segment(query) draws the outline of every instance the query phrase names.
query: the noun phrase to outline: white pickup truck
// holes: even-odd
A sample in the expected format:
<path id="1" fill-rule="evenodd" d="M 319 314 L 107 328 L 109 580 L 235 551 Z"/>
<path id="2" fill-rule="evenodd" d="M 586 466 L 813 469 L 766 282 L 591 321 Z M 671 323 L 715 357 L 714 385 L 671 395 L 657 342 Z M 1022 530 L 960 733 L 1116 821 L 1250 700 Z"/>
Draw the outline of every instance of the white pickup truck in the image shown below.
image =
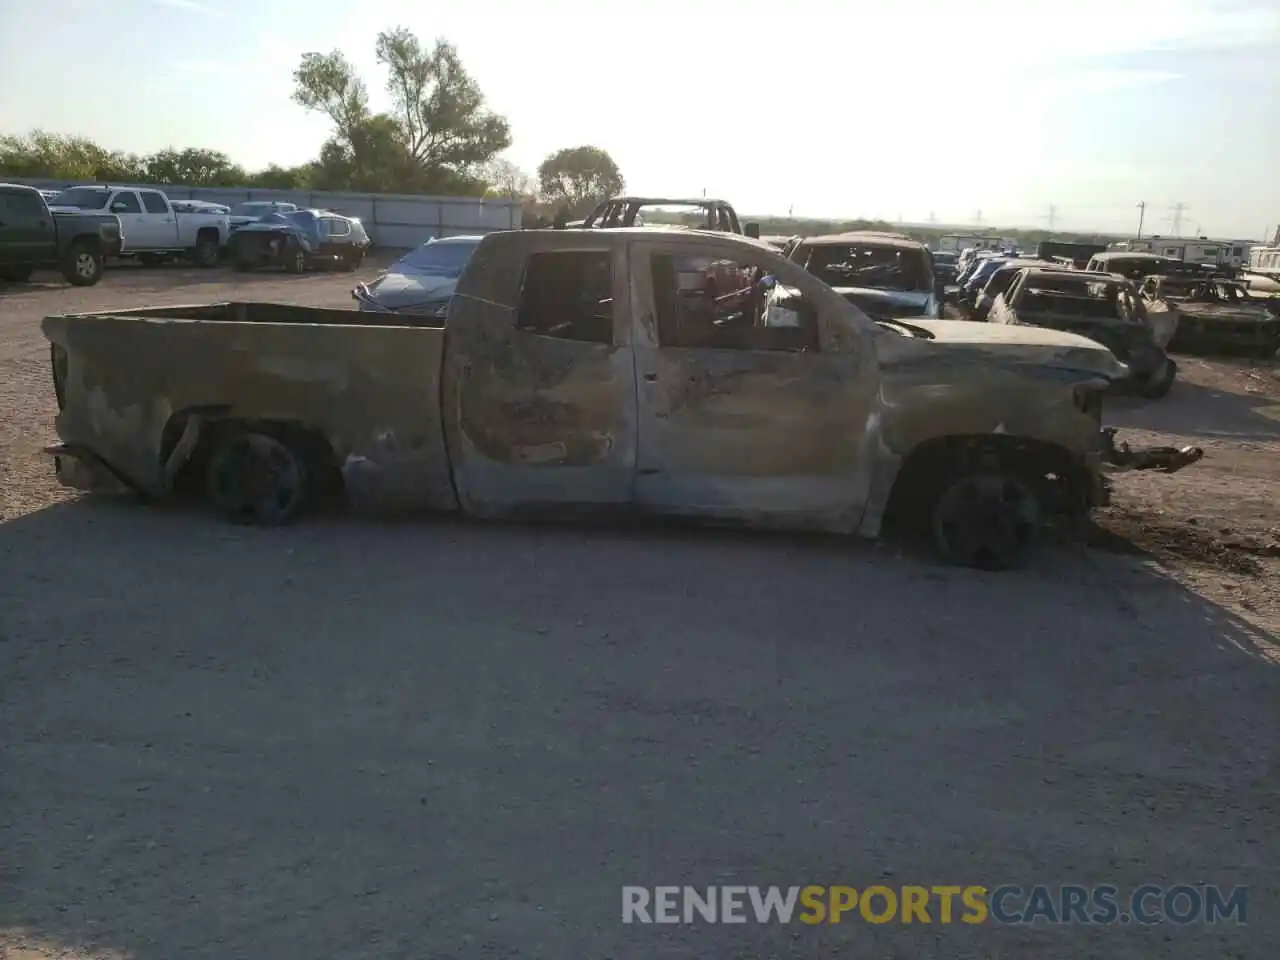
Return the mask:
<path id="1" fill-rule="evenodd" d="M 213 267 L 218 264 L 221 249 L 226 245 L 230 232 L 228 215 L 224 213 L 176 212 L 165 194 L 157 189 L 89 185 L 70 187 L 60 192 L 50 203 L 51 210 L 92 211 L 115 214 L 119 218 L 124 239 L 120 256 L 135 257 L 145 263 L 156 263 L 174 256 L 185 256 L 199 267 Z"/>

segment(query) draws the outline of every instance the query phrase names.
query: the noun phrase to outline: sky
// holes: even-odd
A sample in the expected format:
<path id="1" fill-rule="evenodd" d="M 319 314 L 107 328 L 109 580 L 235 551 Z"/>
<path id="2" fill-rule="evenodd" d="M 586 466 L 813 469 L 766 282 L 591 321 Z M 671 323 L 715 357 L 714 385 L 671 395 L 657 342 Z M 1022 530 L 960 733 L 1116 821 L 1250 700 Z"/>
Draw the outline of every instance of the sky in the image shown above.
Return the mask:
<path id="1" fill-rule="evenodd" d="M 1133 232 L 1145 201 L 1144 233 L 1173 234 L 1173 205 L 1182 203 L 1181 234 L 1260 239 L 1280 222 L 1280 0 L 972 0 L 788 0 L 653 0 L 643 5 L 560 0 L 435 3 L 405 0 L 0 0 L 0 134 L 45 130 L 87 136 L 110 148 L 145 154 L 169 146 L 218 148 L 249 168 L 311 160 L 328 133 L 327 120 L 291 103 L 291 73 L 303 52 L 340 49 L 358 66 L 378 107 L 387 104 L 373 46 L 379 30 L 404 25 L 427 43 L 439 36 L 453 43 L 493 109 L 508 118 L 514 141 L 505 156 L 529 172 L 558 147 L 592 144 L 608 150 L 623 171 L 630 193 L 721 196 L 744 213 L 1018 226 Z"/>

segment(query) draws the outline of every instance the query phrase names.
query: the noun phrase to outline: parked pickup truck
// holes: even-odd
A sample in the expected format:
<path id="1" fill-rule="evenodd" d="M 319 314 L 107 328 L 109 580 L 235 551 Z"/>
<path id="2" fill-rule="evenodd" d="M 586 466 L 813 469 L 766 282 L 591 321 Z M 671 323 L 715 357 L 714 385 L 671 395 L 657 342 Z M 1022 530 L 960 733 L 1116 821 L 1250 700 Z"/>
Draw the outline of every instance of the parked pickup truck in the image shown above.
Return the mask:
<path id="1" fill-rule="evenodd" d="M 138 258 L 145 263 L 155 263 L 176 255 L 184 255 L 199 267 L 213 267 L 218 264 L 221 250 L 226 243 L 230 232 L 228 215 L 224 213 L 176 213 L 164 193 L 159 190 L 90 185 L 70 187 L 58 194 L 51 206 L 56 210 L 109 212 L 119 217 L 124 238 L 121 256 Z"/>
<path id="2" fill-rule="evenodd" d="M 885 524 L 923 518 L 945 558 L 985 568 L 1011 567 L 1026 557 L 1044 515 L 1080 515 L 1109 496 L 1100 467 L 1177 470 L 1201 456 L 1195 448 L 1135 451 L 1116 446 L 1101 425 L 1102 391 L 1126 370 L 1105 346 L 1054 330 L 928 320 L 874 322 L 820 280 L 757 241 L 700 231 L 622 228 L 614 230 L 524 230 L 487 234 L 469 260 L 443 319 L 260 303 L 224 303 L 46 317 L 41 328 L 50 342 L 60 444 L 48 448 L 62 484 L 83 489 L 130 489 L 152 499 L 193 489 L 235 521 L 286 523 L 323 493 L 340 491 L 355 508 L 433 509 L 492 517 L 610 512 L 689 515 L 717 521 L 877 535 Z M 720 293 L 713 281 L 746 273 L 794 289 L 792 324 L 765 325 L 760 298 Z M 676 284 L 702 267 L 707 285 Z"/>
<path id="3" fill-rule="evenodd" d="M 28 186 L 0 183 L 0 280 L 25 283 L 36 268 L 49 267 L 59 270 L 68 282 L 77 286 L 92 286 L 101 279 L 104 257 L 118 254 L 121 244 L 121 226 L 118 218 L 113 214 L 56 213 L 50 210 L 40 191 Z"/>

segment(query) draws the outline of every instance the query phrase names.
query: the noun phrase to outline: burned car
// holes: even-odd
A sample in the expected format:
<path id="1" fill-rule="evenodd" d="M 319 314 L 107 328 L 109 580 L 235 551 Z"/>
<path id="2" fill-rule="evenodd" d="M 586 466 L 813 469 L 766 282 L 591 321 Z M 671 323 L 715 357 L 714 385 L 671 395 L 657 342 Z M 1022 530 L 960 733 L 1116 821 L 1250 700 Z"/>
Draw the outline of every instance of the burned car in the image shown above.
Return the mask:
<path id="1" fill-rule="evenodd" d="M 1173 334 L 1168 317 L 1150 318 L 1134 284 L 1114 274 L 1023 267 L 1006 292 L 997 297 L 988 315 L 991 324 L 1041 327 L 1077 333 L 1102 344 L 1130 369 L 1129 385 L 1141 395 L 1155 400 L 1167 394 L 1176 376 L 1177 366 L 1161 344 L 1169 341 Z"/>
<path id="2" fill-rule="evenodd" d="M 935 277 L 932 255 L 925 244 L 900 236 L 869 232 L 850 233 L 803 238 L 789 251 L 788 258 L 830 286 L 873 319 L 922 317 L 938 318 L 941 310 L 941 284 Z"/>
<path id="3" fill-rule="evenodd" d="M 353 311 L 262 303 L 222 303 L 46 317 L 41 328 L 50 344 L 59 442 L 48 449 L 61 484 L 82 489 L 131 489 L 154 499 L 185 491 L 202 495 L 233 521 L 283 524 L 325 495 L 342 496 L 354 509 L 446 511 L 484 516 L 683 515 L 717 522 L 878 536 L 882 529 L 923 523 L 947 560 L 987 568 L 1013 567 L 1026 559 L 1046 517 L 1081 515 L 1110 496 L 1102 468 L 1178 470 L 1202 455 L 1196 448 L 1131 451 L 1102 426 L 1102 395 L 1126 370 L 1105 346 L 1054 330 L 926 320 L 875 322 L 809 272 L 759 243 L 721 233 L 624 228 L 615 230 L 525 230 L 488 233 L 470 258 L 443 319 L 385 317 L 378 325 L 353 324 Z M 793 324 L 769 325 L 760 297 L 722 301 L 718 289 L 681 290 L 680 278 L 718 273 L 730 280 L 756 276 L 795 289 Z"/>
<path id="4" fill-rule="evenodd" d="M 321 210 L 299 210 L 282 213 L 270 213 L 253 222 L 242 225 L 230 235 L 229 256 L 237 271 L 266 266 L 281 268 L 293 273 L 302 273 L 319 265 L 337 265 L 348 270 L 357 269 L 361 264 L 371 241 L 359 219 Z"/>
<path id="5" fill-rule="evenodd" d="M 1151 276 L 1144 280 L 1140 291 L 1147 311 L 1152 317 L 1166 312 L 1175 318 L 1176 330 L 1171 345 L 1174 350 L 1238 350 L 1262 357 L 1274 356 L 1280 344 L 1280 319 L 1269 310 L 1266 303 L 1252 297 L 1242 282 L 1191 275 L 1177 276 Z"/>
<path id="6" fill-rule="evenodd" d="M 644 224 L 644 212 L 647 207 L 668 214 L 675 213 L 690 221 L 684 224 L 699 229 L 736 234 L 758 239 L 760 235 L 759 224 L 754 222 L 742 223 L 732 205 L 722 199 L 686 199 L 628 196 L 619 196 L 600 202 L 585 219 L 569 226 L 580 228 L 611 228 L 640 226 Z"/>

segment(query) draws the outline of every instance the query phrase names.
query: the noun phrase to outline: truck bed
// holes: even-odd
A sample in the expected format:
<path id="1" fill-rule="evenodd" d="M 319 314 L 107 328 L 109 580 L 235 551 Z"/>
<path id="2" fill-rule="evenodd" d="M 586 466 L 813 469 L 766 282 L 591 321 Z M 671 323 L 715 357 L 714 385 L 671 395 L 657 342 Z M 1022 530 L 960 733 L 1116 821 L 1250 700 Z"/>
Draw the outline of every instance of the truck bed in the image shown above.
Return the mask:
<path id="1" fill-rule="evenodd" d="M 456 507 L 441 421 L 440 387 L 445 333 L 441 327 L 424 328 L 390 315 L 376 326 L 363 321 L 375 316 L 352 311 L 258 303 L 220 303 L 46 317 L 41 328 L 51 344 L 60 411 L 56 423 L 59 438 L 72 449 L 83 451 L 143 492 L 162 495 L 170 488 L 174 466 L 171 459 L 188 420 L 196 417 L 200 431 L 221 421 L 296 425 L 325 440 L 352 493 L 367 492 L 382 503 L 447 510 Z"/>

